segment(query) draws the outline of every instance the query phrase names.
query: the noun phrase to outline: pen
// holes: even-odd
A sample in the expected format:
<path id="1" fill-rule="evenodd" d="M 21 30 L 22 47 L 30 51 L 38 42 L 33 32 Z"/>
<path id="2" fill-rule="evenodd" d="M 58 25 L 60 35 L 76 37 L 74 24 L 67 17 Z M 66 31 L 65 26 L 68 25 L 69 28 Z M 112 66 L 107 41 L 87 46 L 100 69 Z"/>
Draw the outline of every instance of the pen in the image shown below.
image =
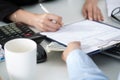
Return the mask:
<path id="1" fill-rule="evenodd" d="M 50 13 L 41 3 L 40 4 L 41 9 L 47 13 Z"/>
<path id="2" fill-rule="evenodd" d="M 50 13 L 40 2 L 39 6 L 40 4 L 41 9 L 47 13 Z M 56 24 L 58 22 L 56 20 L 52 20 L 52 22 Z"/>

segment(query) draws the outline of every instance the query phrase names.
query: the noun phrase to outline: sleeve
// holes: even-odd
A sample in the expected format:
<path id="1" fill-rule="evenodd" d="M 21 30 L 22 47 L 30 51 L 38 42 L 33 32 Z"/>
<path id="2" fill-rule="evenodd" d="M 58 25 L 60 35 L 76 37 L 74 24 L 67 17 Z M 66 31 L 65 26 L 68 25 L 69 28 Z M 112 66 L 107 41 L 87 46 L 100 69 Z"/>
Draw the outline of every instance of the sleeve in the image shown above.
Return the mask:
<path id="1" fill-rule="evenodd" d="M 6 18 L 9 16 L 17 10 L 19 9 L 19 6 L 18 6 L 13 3 L 6 0 L 0 0 L 0 21 L 4 21 L 6 22 L 10 21 Z"/>
<path id="2" fill-rule="evenodd" d="M 88 55 L 87 55 L 83 52 L 78 49 L 73 51 L 68 55 L 67 59 L 66 64 L 67 62 L 68 71 L 70 80 L 109 80 L 103 73 L 96 65 Z"/>
<path id="3" fill-rule="evenodd" d="M 120 73 L 119 71 L 118 79 L 116 80 L 120 80 Z"/>

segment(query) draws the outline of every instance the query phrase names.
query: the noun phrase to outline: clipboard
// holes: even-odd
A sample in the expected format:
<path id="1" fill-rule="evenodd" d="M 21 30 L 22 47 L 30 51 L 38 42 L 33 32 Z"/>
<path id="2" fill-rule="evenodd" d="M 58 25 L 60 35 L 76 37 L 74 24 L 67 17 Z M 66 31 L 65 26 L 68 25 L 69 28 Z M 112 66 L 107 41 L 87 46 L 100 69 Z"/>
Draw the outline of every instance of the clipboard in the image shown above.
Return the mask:
<path id="1" fill-rule="evenodd" d="M 104 23 L 93 21 L 87 20 L 83 20 L 85 21 L 80 21 L 64 26 L 59 30 L 55 32 L 43 32 L 39 34 L 45 35 L 49 38 L 62 44 L 67 46 L 68 43 L 74 41 L 80 41 L 81 43 L 81 49 L 87 54 L 93 54 L 98 53 L 104 50 L 108 49 L 118 43 L 120 43 L 120 29 L 113 27 L 115 26 L 108 25 Z"/>

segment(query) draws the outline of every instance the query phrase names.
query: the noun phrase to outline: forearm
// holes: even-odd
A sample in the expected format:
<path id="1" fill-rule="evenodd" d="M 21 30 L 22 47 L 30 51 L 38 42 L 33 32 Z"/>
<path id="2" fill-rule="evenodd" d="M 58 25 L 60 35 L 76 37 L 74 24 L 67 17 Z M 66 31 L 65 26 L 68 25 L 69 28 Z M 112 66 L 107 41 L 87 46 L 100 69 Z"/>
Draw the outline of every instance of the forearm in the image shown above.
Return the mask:
<path id="1" fill-rule="evenodd" d="M 21 22 L 26 24 L 31 25 L 33 24 L 32 20 L 34 19 L 35 14 L 29 12 L 22 9 L 20 9 L 18 10 L 12 14 L 9 18 L 11 21 L 16 22 Z"/>
<path id="2" fill-rule="evenodd" d="M 69 54 L 69 55 L 67 59 L 67 64 L 69 75 L 71 80 L 108 80 L 104 75 L 102 72 L 90 58 L 83 52 L 79 50 L 75 50 L 73 51 Z"/>
<path id="3" fill-rule="evenodd" d="M 40 14 L 29 12 L 23 9 L 20 9 L 18 10 L 12 14 L 9 18 L 11 21 L 24 23 L 31 26 L 36 28 L 37 29 L 41 31 L 56 31 L 61 27 L 60 23 L 61 25 L 61 18 L 55 15 L 51 14 Z M 58 22 L 55 24 L 50 21 L 53 20 L 54 19 Z"/>

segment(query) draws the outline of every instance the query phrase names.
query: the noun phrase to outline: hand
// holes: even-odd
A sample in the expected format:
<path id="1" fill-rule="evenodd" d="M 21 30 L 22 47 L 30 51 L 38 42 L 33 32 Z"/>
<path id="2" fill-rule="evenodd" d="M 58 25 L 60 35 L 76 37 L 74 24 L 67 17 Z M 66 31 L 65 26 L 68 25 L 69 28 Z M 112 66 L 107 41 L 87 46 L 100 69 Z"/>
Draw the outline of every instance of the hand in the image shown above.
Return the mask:
<path id="1" fill-rule="evenodd" d="M 62 18 L 61 17 L 54 14 L 40 14 L 42 15 L 38 14 L 35 14 L 35 16 L 33 20 L 32 21 L 33 24 L 30 24 L 34 26 L 39 30 L 42 31 L 47 31 L 48 32 L 49 31 L 54 32 L 58 30 L 62 27 Z M 54 21 L 56 22 L 53 22 Z"/>
<path id="2" fill-rule="evenodd" d="M 12 14 L 9 18 L 11 21 L 21 22 L 35 27 L 36 28 L 41 31 L 52 31 L 53 32 L 58 30 L 62 25 L 62 18 L 61 17 L 54 14 L 37 14 L 33 13 L 20 9 L 18 10 Z M 53 22 L 54 19 L 55 22 Z"/>
<path id="3" fill-rule="evenodd" d="M 1 80 L 2 80 L 1 76 L 0 79 Z"/>
<path id="4" fill-rule="evenodd" d="M 85 4 L 83 5 L 82 12 L 84 17 L 90 20 L 101 21 L 103 21 L 104 20 L 102 15 L 101 11 L 97 5 L 97 2 L 99 1 L 95 0 L 86 0 Z"/>
<path id="5" fill-rule="evenodd" d="M 67 58 L 67 57 L 71 51 L 75 50 L 76 49 L 80 49 L 80 42 L 76 41 L 69 43 L 67 47 L 64 51 L 62 55 L 62 58 L 65 62 Z"/>

